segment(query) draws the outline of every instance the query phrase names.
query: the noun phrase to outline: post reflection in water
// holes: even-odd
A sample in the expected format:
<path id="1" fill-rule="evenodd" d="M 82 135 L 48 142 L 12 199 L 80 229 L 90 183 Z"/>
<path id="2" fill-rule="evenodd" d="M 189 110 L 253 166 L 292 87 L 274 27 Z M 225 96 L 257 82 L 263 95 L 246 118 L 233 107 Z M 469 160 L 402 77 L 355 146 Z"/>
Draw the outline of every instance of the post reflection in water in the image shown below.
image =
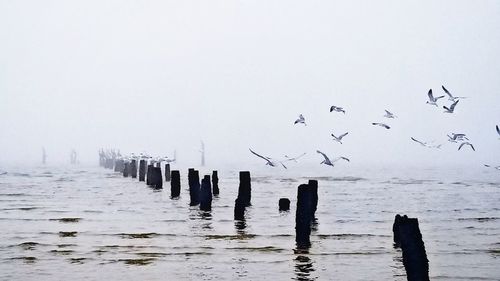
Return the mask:
<path id="1" fill-rule="evenodd" d="M 315 280 L 318 278 L 310 274 L 315 271 L 313 264 L 314 264 L 313 260 L 312 260 L 307 256 L 309 253 L 308 249 L 304 249 L 298 248 L 293 251 L 295 252 L 296 256 L 294 260 L 295 264 L 295 272 L 296 278 L 295 276 L 294 280 L 306 281 Z"/>
<path id="2" fill-rule="evenodd" d="M 246 229 L 247 225 L 245 220 L 236 220 L 235 223 L 235 228 L 238 235 L 245 235 L 246 233 Z"/>

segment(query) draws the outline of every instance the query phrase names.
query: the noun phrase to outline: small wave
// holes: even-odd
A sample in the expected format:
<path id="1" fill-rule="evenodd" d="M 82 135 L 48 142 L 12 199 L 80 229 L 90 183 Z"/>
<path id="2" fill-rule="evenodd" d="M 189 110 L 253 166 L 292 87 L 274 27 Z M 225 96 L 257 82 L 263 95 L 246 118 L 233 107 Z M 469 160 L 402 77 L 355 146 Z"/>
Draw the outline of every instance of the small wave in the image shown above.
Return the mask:
<path id="1" fill-rule="evenodd" d="M 83 264 L 86 259 L 87 261 L 87 258 L 79 257 L 81 258 L 70 258 L 69 261 L 70 263 L 75 264 Z"/>
<path id="2" fill-rule="evenodd" d="M 237 235 L 207 235 L 204 237 L 208 240 L 216 239 L 227 240 L 246 240 L 255 238 L 258 235 L 252 234 L 241 234 Z"/>
<path id="3" fill-rule="evenodd" d="M 475 218 L 458 218 L 459 221 L 473 221 L 482 222 L 495 221 L 500 219 L 499 217 L 479 217 Z"/>
<path id="4" fill-rule="evenodd" d="M 24 173 L 12 173 L 13 176 L 20 177 L 30 177 L 30 174 Z"/>
<path id="5" fill-rule="evenodd" d="M 160 235 L 161 234 L 151 232 L 153 233 L 124 233 L 116 234 L 123 238 L 132 239 L 149 239 Z"/>
<path id="6" fill-rule="evenodd" d="M 334 239 L 339 240 L 344 239 L 357 238 L 376 237 L 392 237 L 389 235 L 385 235 L 365 234 L 353 234 L 347 233 L 349 234 L 320 234 L 314 235 L 321 239 Z"/>
<path id="7" fill-rule="evenodd" d="M 21 257 L 14 257 L 9 259 L 12 260 L 21 260 L 25 262 L 26 263 L 35 263 L 37 260 L 37 258 L 32 256 L 23 256 Z"/>
<path id="8" fill-rule="evenodd" d="M 240 250 L 254 252 L 280 252 L 287 251 L 286 249 L 274 247 L 275 246 L 265 246 L 261 247 L 230 247 L 225 249 L 232 250 Z"/>
<path id="9" fill-rule="evenodd" d="M 337 177 L 325 176 L 323 177 L 305 177 L 305 179 L 312 179 L 324 181 L 343 182 L 352 182 L 363 181 L 367 180 L 365 178 L 348 176 L 342 177 Z"/>
<path id="10" fill-rule="evenodd" d="M 50 221 L 58 221 L 62 223 L 76 223 L 83 219 L 81 218 L 58 218 L 54 219 L 50 219 Z"/>
<path id="11" fill-rule="evenodd" d="M 60 237 L 76 237 L 78 233 L 77 231 L 69 231 L 71 232 L 60 231 L 59 234 Z"/>
<path id="12" fill-rule="evenodd" d="M 69 255 L 75 252 L 72 250 L 51 250 L 50 253 L 58 255 Z"/>
<path id="13" fill-rule="evenodd" d="M 24 242 L 17 245 L 15 246 L 18 246 L 24 249 L 25 250 L 34 250 L 36 246 L 39 246 L 40 244 L 36 242 L 34 242 L 28 241 L 30 242 Z"/>
<path id="14" fill-rule="evenodd" d="M 143 258 L 139 259 L 121 259 L 114 261 L 117 262 L 122 262 L 128 265 L 136 265 L 141 266 L 148 265 L 152 263 L 157 259 L 154 258 Z"/>

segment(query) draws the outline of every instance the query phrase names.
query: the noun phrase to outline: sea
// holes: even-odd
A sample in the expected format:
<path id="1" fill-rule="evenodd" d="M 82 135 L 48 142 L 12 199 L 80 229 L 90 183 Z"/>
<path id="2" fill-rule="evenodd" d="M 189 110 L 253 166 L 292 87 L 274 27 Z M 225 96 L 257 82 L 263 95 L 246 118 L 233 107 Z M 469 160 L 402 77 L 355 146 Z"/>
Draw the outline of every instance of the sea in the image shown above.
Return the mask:
<path id="1" fill-rule="evenodd" d="M 190 207 L 186 167 L 181 167 L 181 197 L 176 199 L 170 198 L 170 182 L 164 182 L 163 189 L 152 189 L 142 182 L 98 166 L 68 165 L 52 166 L 0 166 L 0 280 L 386 280 L 406 280 L 401 250 L 394 247 L 392 228 L 395 215 L 400 214 L 418 218 L 429 262 L 430 280 L 500 280 L 500 171 L 484 167 L 468 168 L 391 168 L 375 167 L 352 169 L 324 169 L 319 173 L 284 172 L 272 167 L 251 170 L 252 183 L 252 206 L 247 209 L 244 221 L 235 221 L 233 216 L 234 202 L 237 196 L 239 171 L 229 168 L 218 171 L 220 195 L 213 199 L 211 212 L 200 211 L 198 207 Z M 295 242 L 295 219 L 297 186 L 311 179 L 318 180 L 319 203 L 309 249 L 297 249 Z M 291 211 L 283 212 L 278 211 L 278 200 L 283 197 L 291 200 Z M 212 172 L 209 168 L 199 167 L 201 177 Z"/>

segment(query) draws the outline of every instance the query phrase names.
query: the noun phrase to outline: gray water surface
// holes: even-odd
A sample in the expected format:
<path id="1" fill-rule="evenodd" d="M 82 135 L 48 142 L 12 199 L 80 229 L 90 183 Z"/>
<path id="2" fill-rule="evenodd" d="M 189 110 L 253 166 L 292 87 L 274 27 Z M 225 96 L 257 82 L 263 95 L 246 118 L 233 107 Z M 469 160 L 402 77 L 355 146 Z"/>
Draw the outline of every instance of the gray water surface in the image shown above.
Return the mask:
<path id="1" fill-rule="evenodd" d="M 382 171 L 358 172 L 362 175 L 316 177 L 319 181 L 318 224 L 312 234 L 312 246 L 308 252 L 296 251 L 294 226 L 297 185 L 308 181 L 310 177 L 293 177 L 274 174 L 272 168 L 252 173 L 252 206 L 248 209 L 245 222 L 234 222 L 233 209 L 238 187 L 238 171 L 219 171 L 221 196 L 214 198 L 212 212 L 206 213 L 189 206 L 189 193 L 187 189 L 187 169 L 181 171 L 182 184 L 181 199 L 171 200 L 169 183 L 160 191 L 148 188 L 145 184 L 98 167 L 41 167 L 24 169 L 3 167 L 0 175 L 0 280 L 60 280 L 68 278 L 79 280 L 236 280 L 406 280 L 400 249 L 393 249 L 392 226 L 395 213 L 418 217 L 430 265 L 431 280 L 500 280 L 500 174 L 493 170 L 472 174 L 465 180 L 455 171 L 448 171 L 456 177 L 443 176 L 438 177 L 425 170 L 411 174 L 388 175 Z M 279 213 L 277 204 L 280 197 L 288 197 L 292 201 L 290 213 Z"/>

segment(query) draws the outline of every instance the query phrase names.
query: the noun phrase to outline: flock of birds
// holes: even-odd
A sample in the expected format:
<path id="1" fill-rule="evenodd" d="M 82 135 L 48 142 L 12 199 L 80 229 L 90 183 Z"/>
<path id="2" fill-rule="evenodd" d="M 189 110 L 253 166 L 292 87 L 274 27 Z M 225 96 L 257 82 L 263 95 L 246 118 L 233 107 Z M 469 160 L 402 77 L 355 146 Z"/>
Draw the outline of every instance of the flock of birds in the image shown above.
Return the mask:
<path id="1" fill-rule="evenodd" d="M 126 163 L 130 163 L 133 160 L 139 161 L 144 160 L 153 165 L 158 163 L 161 165 L 162 162 L 170 164 L 168 163 L 176 162 L 176 153 L 174 150 L 174 157 L 170 158 L 167 156 L 152 156 L 144 152 L 138 154 L 132 153 L 129 155 L 121 155 L 120 150 L 108 149 L 106 150 L 102 148 L 99 152 L 101 159 L 107 159 L 122 160 Z"/>
<path id="2" fill-rule="evenodd" d="M 252 154 L 266 161 L 266 165 L 273 167 L 281 166 L 286 169 L 285 162 L 292 161 L 298 162 L 296 161 L 307 153 L 305 153 L 295 157 L 289 157 L 285 155 L 285 160 L 276 160 L 270 157 L 264 156 L 257 153 L 251 149 L 249 149 Z M 467 146 L 475 152 L 475 148 L 465 133 L 452 133 L 447 135 L 449 142 L 458 144 L 458 151 Z M 442 106 L 444 113 L 453 114 L 457 105 L 461 99 L 465 99 L 466 97 L 453 96 L 444 86 L 441 86 L 444 93 L 448 96 L 448 100 L 453 103 L 448 106 Z M 349 162 L 351 161 L 346 157 L 342 156 L 330 159 L 326 154 L 318 150 L 316 152 L 324 158 L 321 163 L 330 166 L 335 166 L 335 163 L 341 160 Z M 438 107 L 438 101 L 446 96 L 445 95 L 437 96 L 433 95 L 432 89 L 430 89 L 427 94 L 428 98 L 427 104 Z M 411 140 L 426 148 L 440 149 L 443 144 L 436 144 L 419 140 L 414 137 L 410 137 Z M 348 132 L 339 135 L 331 134 L 333 140 L 341 144 L 342 144 L 343 138 L 347 136 Z M 346 110 L 342 107 L 334 105 L 330 106 L 330 112 L 336 112 L 346 114 Z M 295 125 L 300 124 L 307 126 L 305 117 L 301 113 L 299 116 L 294 122 Z M 387 130 L 392 129 L 388 124 L 381 122 L 373 122 L 372 125 L 387 129 Z M 398 117 L 386 109 L 383 117 L 390 119 L 394 119 Z M 492 168 L 500 170 L 500 166 L 493 166 L 484 164 L 485 167 Z M 498 125 L 496 125 L 496 131 L 500 137 L 500 129 Z"/>

